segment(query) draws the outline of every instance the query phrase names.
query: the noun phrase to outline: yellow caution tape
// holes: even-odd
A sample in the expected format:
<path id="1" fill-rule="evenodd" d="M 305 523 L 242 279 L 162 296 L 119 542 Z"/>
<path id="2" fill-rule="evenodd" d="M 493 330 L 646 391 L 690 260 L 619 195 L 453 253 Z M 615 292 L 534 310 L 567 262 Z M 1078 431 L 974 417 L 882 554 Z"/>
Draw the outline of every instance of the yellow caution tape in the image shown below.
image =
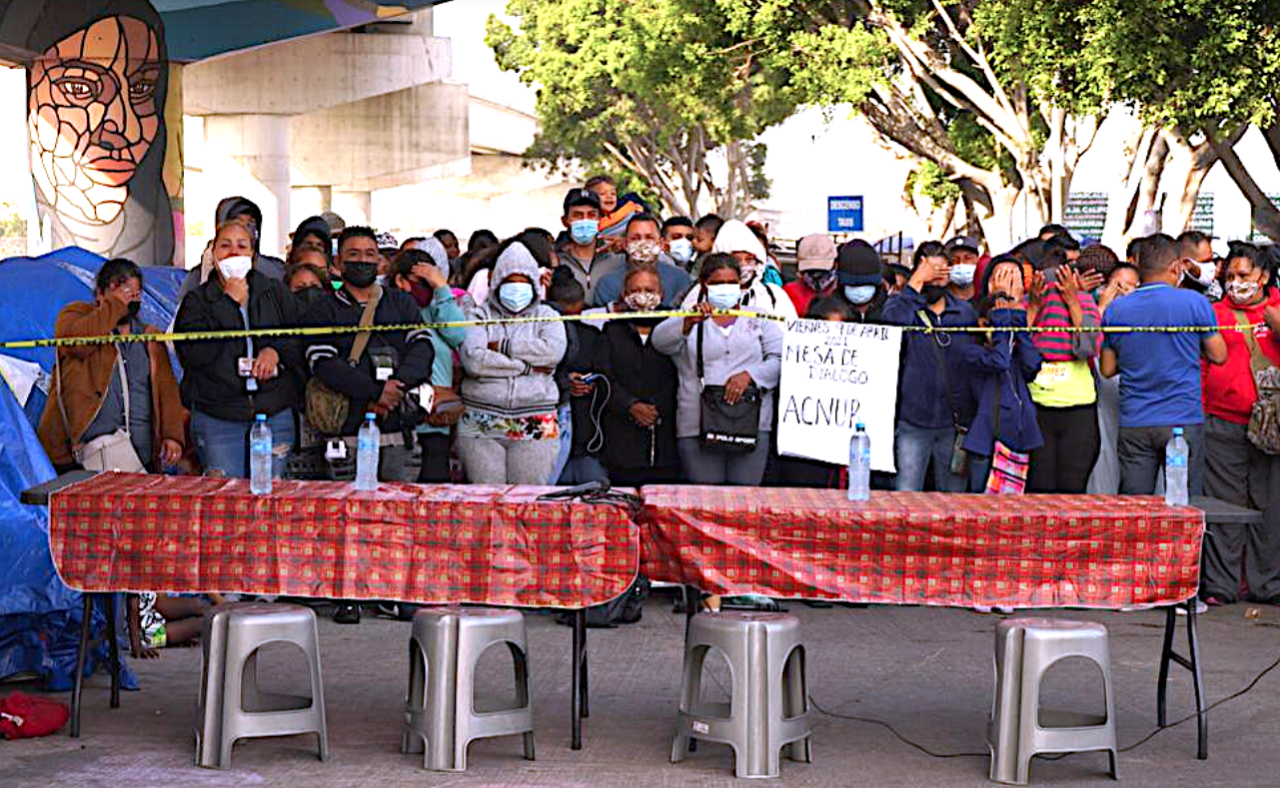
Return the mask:
<path id="1" fill-rule="evenodd" d="M 403 332 L 436 329 L 484 327 L 489 325 L 564 322 L 599 322 L 622 320 L 702 316 L 700 311 L 673 310 L 641 313 L 604 313 L 569 315 L 550 315 L 447 322 L 380 325 L 361 327 L 357 325 L 251 329 L 181 332 L 165 332 L 74 337 L 50 337 L 0 342 L 0 349 L 26 349 L 140 342 L 183 342 L 277 337 L 322 336 L 363 332 Z M 936 326 L 893 326 L 906 332 L 945 333 L 987 333 L 995 331 L 1010 331 L 1034 333 L 1206 333 L 1253 330 L 1266 323 L 1207 327 L 1193 326 L 1030 327 Z M 786 322 L 786 318 L 744 310 L 715 310 L 714 316 L 757 318 Z"/>

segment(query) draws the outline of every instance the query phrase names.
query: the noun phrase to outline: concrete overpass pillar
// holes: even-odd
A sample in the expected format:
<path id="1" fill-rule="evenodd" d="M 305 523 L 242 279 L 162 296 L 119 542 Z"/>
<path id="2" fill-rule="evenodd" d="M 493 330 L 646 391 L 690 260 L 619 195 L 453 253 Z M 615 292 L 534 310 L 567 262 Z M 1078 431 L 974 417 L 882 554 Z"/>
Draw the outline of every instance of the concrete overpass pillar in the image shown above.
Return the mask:
<path id="1" fill-rule="evenodd" d="M 286 115 L 260 114 L 237 114 L 233 115 L 209 115 L 204 121 L 206 145 L 232 158 L 262 189 L 242 195 L 257 202 L 264 215 L 261 243 L 263 253 L 275 255 L 283 252 L 290 230 L 290 189 L 289 130 L 290 118 Z"/>
<path id="2" fill-rule="evenodd" d="M 372 193 L 368 191 L 351 191 L 334 188 L 331 192 L 331 210 L 343 218 L 347 226 L 358 225 L 367 225 L 371 222 L 372 208 Z"/>

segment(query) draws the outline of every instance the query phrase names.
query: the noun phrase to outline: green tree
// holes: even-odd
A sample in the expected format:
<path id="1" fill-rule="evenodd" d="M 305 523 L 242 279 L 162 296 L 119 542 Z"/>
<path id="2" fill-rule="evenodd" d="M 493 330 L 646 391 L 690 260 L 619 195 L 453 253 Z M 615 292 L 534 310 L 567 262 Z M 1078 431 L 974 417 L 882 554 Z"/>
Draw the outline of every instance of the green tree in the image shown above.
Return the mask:
<path id="1" fill-rule="evenodd" d="M 1106 106 L 1094 73 L 1082 67 L 1067 75 L 1073 88 L 1069 102 L 1049 91 L 1040 68 L 1027 69 L 1020 59 L 1006 57 L 1002 48 L 1013 27 L 992 27 L 987 12 L 998 17 L 1002 0 L 852 0 L 848 2 L 810 2 L 806 0 L 715 0 L 729 20 L 728 30 L 741 38 L 769 70 L 790 75 L 789 93 L 797 102 L 817 105 L 851 103 L 886 143 L 922 163 L 927 162 L 959 187 L 967 212 L 976 218 L 992 249 L 1006 248 L 1013 240 L 1013 205 L 1025 199 L 1030 224 L 1049 219 L 1060 206 L 1076 163 L 1093 142 Z M 1026 36 L 1037 36 L 1048 47 L 1073 47 L 1081 31 L 1042 15 L 1030 14 Z"/>
<path id="2" fill-rule="evenodd" d="M 643 4 L 610 0 L 567 0 L 555 3 L 511 0 L 506 12 L 517 20 L 517 29 L 492 16 L 488 21 L 486 38 L 501 68 L 518 73 L 522 81 L 537 88 L 537 112 L 542 129 L 526 156 L 557 168 L 577 161 L 592 170 L 621 171 L 648 188 L 670 212 L 699 216 L 710 209 L 727 216 L 743 216 L 753 201 L 767 196 L 769 183 L 763 175 L 764 150 L 753 141 L 762 130 L 786 118 L 795 107 L 782 75 L 760 68 L 750 48 L 726 31 L 726 19 L 710 0 L 652 0 Z"/>
<path id="3" fill-rule="evenodd" d="M 1076 68 L 1086 71 L 1109 99 L 1136 106 L 1147 125 L 1165 138 L 1147 147 L 1157 155 L 1163 145 L 1192 150 L 1195 158 L 1176 218 L 1189 218 L 1203 173 L 1218 159 L 1252 204 L 1254 223 L 1272 238 L 1280 241 L 1280 213 L 1264 194 L 1233 148 L 1250 124 L 1260 128 L 1276 163 L 1280 167 L 1280 56 L 1280 3 L 1275 0 L 1096 0 L 1086 3 L 1061 0 L 1022 0 L 1015 5 L 1033 5 L 1042 13 L 1055 13 L 1083 31 L 1081 46 L 1090 56 L 1080 61 L 1069 51 L 1039 51 L 1033 40 L 1009 48 L 1011 55 L 1022 59 L 1035 58 L 1039 77 Z M 1070 85 L 1043 84 L 1064 99 Z"/>

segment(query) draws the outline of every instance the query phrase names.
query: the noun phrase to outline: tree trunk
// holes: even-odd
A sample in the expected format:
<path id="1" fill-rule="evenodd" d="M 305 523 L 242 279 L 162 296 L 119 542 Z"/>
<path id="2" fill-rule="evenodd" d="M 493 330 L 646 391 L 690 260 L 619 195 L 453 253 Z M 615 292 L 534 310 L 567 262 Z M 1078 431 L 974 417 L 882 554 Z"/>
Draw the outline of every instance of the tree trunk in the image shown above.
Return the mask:
<path id="1" fill-rule="evenodd" d="M 1019 195 L 1019 188 L 1008 186 L 993 190 L 981 188 L 976 184 L 966 181 L 961 184 L 966 200 L 966 204 L 973 209 L 971 216 L 976 219 L 988 249 L 993 255 L 1002 253 L 1012 248 L 1014 244 L 1012 215 L 1014 206 Z"/>
<path id="2" fill-rule="evenodd" d="M 1124 219 L 1123 243 L 1127 243 L 1130 238 L 1155 232 L 1158 228 L 1158 223 L 1152 221 L 1164 169 L 1169 157 L 1169 144 L 1166 132 L 1162 129 L 1154 132 L 1151 143 L 1144 160 L 1136 162 L 1140 167 L 1137 173 L 1136 187 L 1133 197 L 1126 208 Z"/>
<path id="3" fill-rule="evenodd" d="M 1250 174 L 1234 150 L 1234 144 L 1229 140 L 1219 140 L 1211 130 L 1208 135 L 1212 145 L 1228 173 L 1245 195 L 1251 206 L 1253 223 L 1257 229 L 1267 235 L 1271 240 L 1280 242 L 1280 213 Z"/>
<path id="4" fill-rule="evenodd" d="M 1175 128 L 1165 134 L 1170 146 L 1170 157 L 1166 166 L 1166 177 L 1167 191 L 1176 201 L 1172 208 L 1166 210 L 1162 218 L 1162 231 L 1175 236 L 1190 228 L 1200 191 L 1207 174 L 1219 159 L 1214 147 L 1207 141 L 1193 146 L 1181 131 Z M 1242 127 L 1223 142 L 1233 146 L 1240 138 L 1247 127 Z"/>

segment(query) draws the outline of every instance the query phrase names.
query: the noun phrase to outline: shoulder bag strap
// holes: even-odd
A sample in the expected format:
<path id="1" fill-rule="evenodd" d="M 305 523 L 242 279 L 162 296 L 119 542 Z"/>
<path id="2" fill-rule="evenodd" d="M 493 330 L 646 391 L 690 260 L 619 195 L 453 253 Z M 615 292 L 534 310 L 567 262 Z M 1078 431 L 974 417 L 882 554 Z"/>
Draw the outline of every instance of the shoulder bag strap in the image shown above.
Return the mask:
<path id="1" fill-rule="evenodd" d="M 130 422 L 130 402 L 128 381 L 123 356 L 123 347 L 117 346 L 116 350 L 117 356 L 116 361 L 116 365 L 120 381 L 122 398 L 124 413 L 124 419 L 123 428 L 127 436 L 130 434 L 129 424 Z"/>
<path id="2" fill-rule="evenodd" d="M 698 323 L 697 327 L 696 354 L 696 367 L 700 390 L 705 387 L 704 378 L 705 378 L 703 348 L 704 330 L 704 325 L 705 321 Z"/>
<path id="3" fill-rule="evenodd" d="M 382 294 L 381 286 L 375 285 L 366 304 L 358 325 L 362 328 L 372 326 L 376 310 Z M 357 334 L 348 359 L 351 366 L 356 366 L 360 361 L 370 339 L 372 331 L 362 331 Z"/>
<path id="4" fill-rule="evenodd" d="M 1251 371 L 1255 374 L 1272 366 L 1270 361 L 1264 355 L 1253 333 L 1252 328 L 1248 328 L 1250 322 L 1245 312 L 1237 310 L 1232 310 L 1237 323 L 1241 328 L 1240 333 L 1243 337 L 1250 354 Z"/>
<path id="5" fill-rule="evenodd" d="M 955 406 L 953 396 L 951 378 L 947 361 L 943 358 L 941 350 L 936 338 L 931 337 L 930 339 L 936 363 L 940 369 L 944 380 L 947 403 L 953 418 L 953 426 L 958 429 L 960 425 L 959 413 Z M 930 328 L 934 327 L 926 311 L 922 309 L 917 312 L 917 316 Z"/>

